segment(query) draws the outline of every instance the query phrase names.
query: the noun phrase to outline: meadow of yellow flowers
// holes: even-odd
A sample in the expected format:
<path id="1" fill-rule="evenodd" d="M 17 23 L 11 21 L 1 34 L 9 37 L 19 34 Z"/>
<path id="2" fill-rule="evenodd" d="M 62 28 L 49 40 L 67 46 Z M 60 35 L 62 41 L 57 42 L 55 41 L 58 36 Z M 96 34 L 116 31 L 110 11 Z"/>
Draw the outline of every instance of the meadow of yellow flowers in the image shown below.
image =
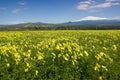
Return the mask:
<path id="1" fill-rule="evenodd" d="M 120 31 L 118 30 L 113 30 L 115 31 L 109 30 L 101 30 L 97 31 L 93 30 L 65 30 L 61 31 L 57 30 L 59 31 L 16 31 L 0 32 L 0 80 L 120 80 Z"/>

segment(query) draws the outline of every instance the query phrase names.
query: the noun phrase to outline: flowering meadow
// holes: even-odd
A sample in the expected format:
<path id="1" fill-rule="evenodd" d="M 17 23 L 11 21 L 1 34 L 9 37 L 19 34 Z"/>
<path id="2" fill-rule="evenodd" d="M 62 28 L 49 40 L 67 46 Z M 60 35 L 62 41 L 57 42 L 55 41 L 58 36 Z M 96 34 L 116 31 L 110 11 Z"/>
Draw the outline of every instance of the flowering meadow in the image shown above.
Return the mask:
<path id="1" fill-rule="evenodd" d="M 56 31 L 6 31 L 0 32 L 0 80 L 120 80 L 120 30 L 90 30 L 60 30 Z"/>

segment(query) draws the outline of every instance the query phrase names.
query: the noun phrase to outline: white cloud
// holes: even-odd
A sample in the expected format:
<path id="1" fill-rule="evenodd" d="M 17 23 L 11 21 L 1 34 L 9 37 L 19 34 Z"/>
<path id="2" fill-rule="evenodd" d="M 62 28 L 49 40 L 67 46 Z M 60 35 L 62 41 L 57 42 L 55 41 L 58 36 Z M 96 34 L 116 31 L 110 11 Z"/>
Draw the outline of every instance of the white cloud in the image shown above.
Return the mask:
<path id="1" fill-rule="evenodd" d="M 79 21 L 92 20 L 108 20 L 110 18 L 101 17 L 89 16 L 82 18 L 78 20 L 75 20 L 75 22 Z"/>
<path id="2" fill-rule="evenodd" d="M 108 8 L 113 6 L 120 5 L 120 0 L 106 0 L 102 3 L 99 3 L 95 1 L 91 0 L 88 0 L 80 2 L 78 6 L 77 7 L 78 10 L 89 10 L 89 11 L 93 9 L 97 9 Z"/>
<path id="3" fill-rule="evenodd" d="M 17 14 L 20 12 L 20 9 L 14 9 L 12 12 L 12 13 Z"/>
<path id="4" fill-rule="evenodd" d="M 87 10 L 89 6 L 88 4 L 80 4 L 77 8 L 77 9 L 82 10 Z"/>
<path id="5" fill-rule="evenodd" d="M 18 2 L 19 5 L 24 6 L 26 5 L 26 2 Z"/>
<path id="6" fill-rule="evenodd" d="M 95 6 L 90 6 L 90 8 L 104 8 L 111 7 L 113 5 L 110 3 L 101 3 L 103 4 L 93 5 Z"/>
<path id="7" fill-rule="evenodd" d="M 87 10 L 92 3 L 93 3 L 95 2 L 91 0 L 87 0 L 87 1 L 80 2 L 78 6 L 77 7 L 78 10 Z"/>
<path id="8" fill-rule="evenodd" d="M 120 20 L 120 16 L 116 16 L 112 18 L 110 19 L 113 19 Z"/>
<path id="9" fill-rule="evenodd" d="M 109 2 L 120 1 L 120 0 L 106 0 L 104 1 Z"/>

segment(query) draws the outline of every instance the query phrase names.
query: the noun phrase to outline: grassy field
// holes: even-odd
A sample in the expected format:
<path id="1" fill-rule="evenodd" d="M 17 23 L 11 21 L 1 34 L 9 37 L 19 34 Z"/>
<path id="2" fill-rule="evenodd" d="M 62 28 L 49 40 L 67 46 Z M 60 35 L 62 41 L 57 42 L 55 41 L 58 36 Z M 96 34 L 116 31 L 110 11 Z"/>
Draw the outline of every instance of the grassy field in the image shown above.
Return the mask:
<path id="1" fill-rule="evenodd" d="M 18 31 L 0 32 L 0 80 L 120 80 L 120 30 L 90 30 L 71 30 L 61 31 L 57 30 L 59 31 Z"/>

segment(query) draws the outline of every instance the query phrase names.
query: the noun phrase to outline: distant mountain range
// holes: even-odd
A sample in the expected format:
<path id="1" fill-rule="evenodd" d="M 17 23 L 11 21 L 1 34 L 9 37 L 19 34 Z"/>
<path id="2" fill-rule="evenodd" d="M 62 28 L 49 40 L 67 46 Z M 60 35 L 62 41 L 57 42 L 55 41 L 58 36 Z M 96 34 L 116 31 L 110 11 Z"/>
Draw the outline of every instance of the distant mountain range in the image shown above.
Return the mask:
<path id="1" fill-rule="evenodd" d="M 79 26 L 120 26 L 120 20 L 86 20 L 82 21 L 72 22 L 63 23 L 64 25 L 68 25 Z"/>
<path id="2" fill-rule="evenodd" d="M 86 20 L 82 19 L 82 20 L 72 22 L 72 21 L 64 23 L 56 24 L 40 23 L 42 22 L 32 23 L 25 23 L 10 25 L 0 25 L 0 30 L 25 30 L 23 29 L 27 30 L 25 29 L 30 30 L 28 29 L 33 30 L 31 29 L 40 30 L 48 29 L 46 30 L 53 29 L 120 29 L 120 20 L 111 20 L 104 18 L 105 19 L 99 18 L 100 19 L 95 18 L 95 20 L 91 19 L 93 20 L 90 20 L 86 18 Z"/>

